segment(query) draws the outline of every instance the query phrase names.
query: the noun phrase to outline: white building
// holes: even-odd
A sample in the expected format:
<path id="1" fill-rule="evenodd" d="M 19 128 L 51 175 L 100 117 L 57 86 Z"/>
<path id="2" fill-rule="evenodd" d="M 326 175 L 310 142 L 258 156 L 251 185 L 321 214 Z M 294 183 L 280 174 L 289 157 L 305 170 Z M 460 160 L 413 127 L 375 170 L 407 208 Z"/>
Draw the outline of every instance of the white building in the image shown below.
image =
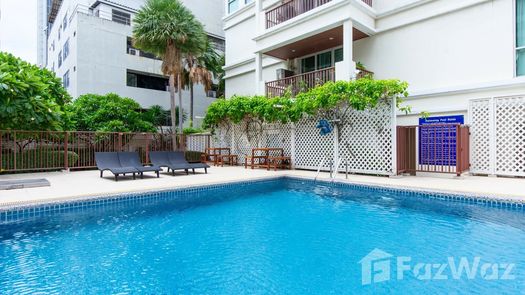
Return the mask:
<path id="1" fill-rule="evenodd" d="M 525 94 L 525 53 L 525 33 L 522 29 L 525 24 L 525 1 L 521 0 L 295 0 L 287 1 L 265 0 L 226 0 L 226 15 L 223 20 L 226 39 L 226 95 L 243 94 L 249 95 L 279 92 L 294 79 L 278 80 L 293 75 L 305 75 L 302 80 L 314 79 L 347 80 L 363 73 L 356 70 L 356 63 L 361 63 L 378 79 L 397 78 L 408 82 L 410 95 L 406 103 L 412 106 L 412 115 L 398 114 L 398 125 L 418 124 L 419 112 L 428 111 L 432 116 L 453 115 L 463 115 L 467 124 L 470 120 L 469 101 L 475 99 Z"/>
<path id="2" fill-rule="evenodd" d="M 150 54 L 138 50 L 132 47 L 131 43 L 133 18 L 138 9 L 144 4 L 145 0 L 49 0 L 48 11 L 49 30 L 47 41 L 47 67 L 63 79 L 64 86 L 74 98 L 87 93 L 105 94 L 110 92 L 135 99 L 144 108 L 159 104 L 168 110 L 170 105 L 169 94 L 167 86 L 168 80 L 161 72 L 161 61 Z M 224 12 L 223 0 L 184 0 L 183 2 L 203 24 L 208 35 L 217 48 L 224 48 L 224 37 L 221 18 Z M 206 93 L 201 85 L 196 85 L 194 103 L 195 125 L 199 125 L 207 107 L 214 99 L 215 92 Z M 183 91 L 183 110 L 189 114 L 189 91 Z"/>

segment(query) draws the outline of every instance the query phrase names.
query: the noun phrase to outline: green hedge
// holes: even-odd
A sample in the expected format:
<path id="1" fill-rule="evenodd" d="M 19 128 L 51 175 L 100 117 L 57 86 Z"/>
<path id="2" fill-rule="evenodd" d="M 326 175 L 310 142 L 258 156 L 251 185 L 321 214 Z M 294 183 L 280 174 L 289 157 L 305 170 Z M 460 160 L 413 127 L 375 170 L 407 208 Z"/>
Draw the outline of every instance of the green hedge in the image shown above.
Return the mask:
<path id="1" fill-rule="evenodd" d="M 186 151 L 185 153 L 185 157 L 187 161 L 191 163 L 200 162 L 201 160 L 201 158 L 202 152 L 196 151 Z"/>
<path id="2" fill-rule="evenodd" d="M 32 150 L 28 150 L 21 153 L 16 154 L 16 170 L 25 169 L 34 169 L 36 170 L 50 168 L 60 168 L 64 167 L 64 151 L 37 150 L 39 151 Z M 14 153 L 2 153 L 1 171 L 6 170 L 13 170 L 15 167 L 14 162 L 15 160 Z M 69 166 L 75 165 L 79 159 L 79 157 L 75 152 L 69 151 L 68 154 L 68 162 Z"/>

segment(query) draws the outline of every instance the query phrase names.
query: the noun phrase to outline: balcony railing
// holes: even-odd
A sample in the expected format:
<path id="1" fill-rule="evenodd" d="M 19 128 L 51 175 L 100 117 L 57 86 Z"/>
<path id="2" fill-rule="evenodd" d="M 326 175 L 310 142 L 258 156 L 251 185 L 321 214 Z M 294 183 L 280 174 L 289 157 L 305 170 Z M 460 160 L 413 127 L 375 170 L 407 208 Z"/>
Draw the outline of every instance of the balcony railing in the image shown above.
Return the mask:
<path id="1" fill-rule="evenodd" d="M 266 28 L 270 28 L 281 23 L 296 17 L 317 7 L 325 4 L 333 0 L 292 0 L 281 5 L 273 9 L 266 12 Z"/>
<path id="2" fill-rule="evenodd" d="M 285 3 L 266 12 L 266 27 L 267 29 L 277 25 L 316 8 L 327 3 L 333 0 L 292 0 Z M 373 0 L 361 0 L 372 8 Z"/>
<path id="3" fill-rule="evenodd" d="M 335 81 L 335 67 L 327 68 L 290 77 L 282 79 L 269 82 L 266 83 L 266 93 L 267 97 L 271 97 L 280 96 L 284 94 L 288 91 L 290 92 L 290 95 L 294 96 L 301 92 L 306 91 L 316 86 L 321 85 L 329 81 Z"/>
<path id="4" fill-rule="evenodd" d="M 373 78 L 374 74 L 375 73 L 364 69 L 357 69 L 358 73 L 357 71 L 356 79 L 367 78 Z"/>

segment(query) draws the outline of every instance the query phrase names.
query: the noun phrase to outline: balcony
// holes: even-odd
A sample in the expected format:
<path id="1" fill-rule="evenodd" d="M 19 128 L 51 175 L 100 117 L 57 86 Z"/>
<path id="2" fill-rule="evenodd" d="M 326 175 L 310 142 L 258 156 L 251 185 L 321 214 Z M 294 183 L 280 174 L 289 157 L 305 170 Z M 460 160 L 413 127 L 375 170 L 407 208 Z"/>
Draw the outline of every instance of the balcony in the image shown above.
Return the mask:
<path id="1" fill-rule="evenodd" d="M 333 0 L 292 0 L 286 2 L 281 5 L 274 8 L 266 12 L 266 29 L 268 29 L 286 21 L 287 21 L 307 12 L 332 1 Z M 366 4 L 372 7 L 372 0 L 361 0 Z"/>
<path id="2" fill-rule="evenodd" d="M 335 67 L 331 67 L 323 69 L 306 73 L 293 76 L 282 79 L 269 82 L 266 83 L 266 96 L 269 97 L 281 96 L 282 95 L 289 91 L 292 97 L 296 95 L 301 92 L 304 92 L 312 88 L 323 84 L 329 81 L 335 81 Z"/>
<path id="3" fill-rule="evenodd" d="M 265 83 L 266 89 L 266 96 L 270 98 L 284 95 L 288 90 L 293 98 L 295 96 L 300 92 L 304 92 L 310 89 L 330 81 L 336 81 L 335 72 L 335 66 L 323 69 L 293 76 Z M 363 69 L 357 69 L 355 79 L 369 78 L 373 78 L 374 74 L 373 72 Z"/>

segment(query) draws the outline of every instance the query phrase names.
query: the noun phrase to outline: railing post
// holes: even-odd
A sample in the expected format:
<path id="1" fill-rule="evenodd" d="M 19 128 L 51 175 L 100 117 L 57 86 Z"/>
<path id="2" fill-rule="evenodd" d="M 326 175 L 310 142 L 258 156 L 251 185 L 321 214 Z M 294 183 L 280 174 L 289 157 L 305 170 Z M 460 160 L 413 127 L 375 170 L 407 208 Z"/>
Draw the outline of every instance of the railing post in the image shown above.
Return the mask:
<path id="1" fill-rule="evenodd" d="M 122 133 L 118 133 L 118 147 L 117 151 L 122 151 L 122 135 L 123 135 Z"/>
<path id="2" fill-rule="evenodd" d="M 146 163 L 144 164 L 149 164 L 149 157 L 151 141 L 151 137 L 153 137 L 153 135 L 149 133 L 147 133 L 146 136 L 146 144 L 145 159 Z"/>
<path id="3" fill-rule="evenodd" d="M 458 123 L 456 126 L 456 174 L 458 177 L 461 176 L 461 165 L 462 161 L 461 144 L 462 139 L 461 137 L 462 135 L 460 131 L 460 126 Z"/>
<path id="4" fill-rule="evenodd" d="M 67 170 L 69 169 L 68 156 L 68 146 L 69 132 L 65 132 L 64 147 L 64 169 Z"/>
<path id="5" fill-rule="evenodd" d="M 13 156 L 13 168 L 15 172 L 17 168 L 17 148 L 18 146 L 16 140 L 16 131 L 14 131 L 13 134 L 14 149 Z"/>

